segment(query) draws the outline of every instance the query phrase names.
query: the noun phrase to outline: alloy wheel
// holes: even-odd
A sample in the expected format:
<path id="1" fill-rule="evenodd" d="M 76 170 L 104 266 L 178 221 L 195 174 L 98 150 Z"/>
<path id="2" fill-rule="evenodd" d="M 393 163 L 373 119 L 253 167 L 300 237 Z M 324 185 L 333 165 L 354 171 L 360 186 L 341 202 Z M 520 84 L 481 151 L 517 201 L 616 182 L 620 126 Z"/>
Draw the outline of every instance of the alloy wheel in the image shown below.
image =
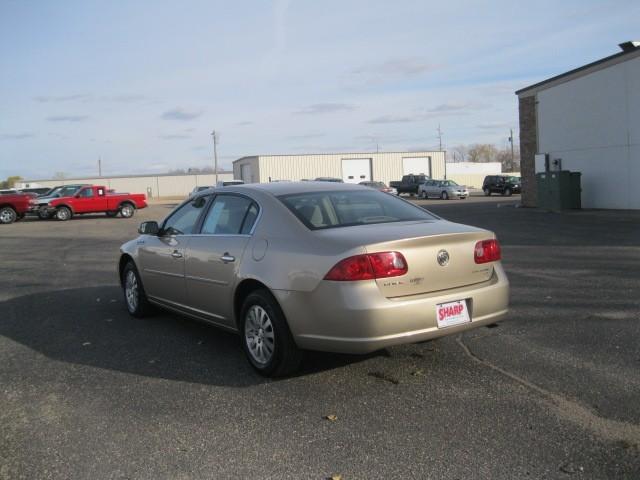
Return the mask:
<path id="1" fill-rule="evenodd" d="M 269 316 L 265 309 L 259 305 L 252 305 L 246 313 L 245 324 L 245 341 L 251 356 L 256 362 L 263 365 L 269 362 L 273 356 L 275 347 L 275 338 L 273 325 Z"/>

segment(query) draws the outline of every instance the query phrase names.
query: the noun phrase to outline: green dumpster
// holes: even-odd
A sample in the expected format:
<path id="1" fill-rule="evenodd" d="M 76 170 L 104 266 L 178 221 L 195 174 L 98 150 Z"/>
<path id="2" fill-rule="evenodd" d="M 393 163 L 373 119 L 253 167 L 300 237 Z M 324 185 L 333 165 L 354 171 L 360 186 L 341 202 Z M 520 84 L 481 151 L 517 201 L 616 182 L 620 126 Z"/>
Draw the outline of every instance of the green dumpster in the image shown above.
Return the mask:
<path id="1" fill-rule="evenodd" d="M 581 209 L 581 173 L 568 171 L 549 171 L 536 174 L 538 207 L 544 209 L 550 210 Z"/>

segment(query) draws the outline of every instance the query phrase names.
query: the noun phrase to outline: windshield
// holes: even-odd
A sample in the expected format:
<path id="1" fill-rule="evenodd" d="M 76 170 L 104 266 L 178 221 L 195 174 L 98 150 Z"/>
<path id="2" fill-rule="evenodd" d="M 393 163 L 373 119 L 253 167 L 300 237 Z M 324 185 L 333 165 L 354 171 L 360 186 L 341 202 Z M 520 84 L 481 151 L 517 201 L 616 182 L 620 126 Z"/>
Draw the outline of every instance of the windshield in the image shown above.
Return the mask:
<path id="1" fill-rule="evenodd" d="M 518 183 L 520 182 L 520 178 L 521 177 L 511 176 L 507 178 L 508 181 L 512 183 Z"/>
<path id="2" fill-rule="evenodd" d="M 454 181 L 449 180 L 442 183 L 444 184 L 442 185 L 447 186 L 458 186 L 458 184 Z"/>
<path id="3" fill-rule="evenodd" d="M 292 194 L 278 197 L 290 211 L 304 223 L 310 230 L 333 228 L 369 224 L 374 224 L 410 221 L 432 220 L 436 218 L 426 211 L 408 202 L 375 190 L 365 191 L 338 191 Z"/>
<path id="4" fill-rule="evenodd" d="M 77 190 L 82 187 L 76 186 L 66 186 L 68 187 L 63 187 L 55 193 L 61 196 L 62 197 L 71 196 L 75 194 Z"/>

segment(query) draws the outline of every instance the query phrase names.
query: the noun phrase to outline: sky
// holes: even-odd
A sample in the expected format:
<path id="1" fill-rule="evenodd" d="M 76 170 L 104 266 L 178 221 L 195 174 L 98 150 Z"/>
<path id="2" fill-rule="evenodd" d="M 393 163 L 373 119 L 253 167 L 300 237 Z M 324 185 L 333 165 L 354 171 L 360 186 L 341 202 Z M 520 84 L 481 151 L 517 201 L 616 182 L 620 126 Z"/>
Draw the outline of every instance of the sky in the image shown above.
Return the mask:
<path id="1" fill-rule="evenodd" d="M 323 0 L 230 1 L 0 0 L 0 179 L 14 174 L 30 179 L 52 178 L 59 171 L 69 177 L 96 175 L 100 157 L 103 175 L 161 173 L 180 168 L 213 166 L 212 130 L 217 130 L 219 166 L 230 168 L 233 160 L 247 155 L 419 150 L 439 148 L 438 125 L 445 150 L 460 144 L 489 143 L 505 148 L 512 127 L 517 145 L 518 112 L 515 90 L 618 52 L 618 42 L 640 39 L 640 3 L 636 0 L 597 1 L 581 0 L 495 1 Z"/>

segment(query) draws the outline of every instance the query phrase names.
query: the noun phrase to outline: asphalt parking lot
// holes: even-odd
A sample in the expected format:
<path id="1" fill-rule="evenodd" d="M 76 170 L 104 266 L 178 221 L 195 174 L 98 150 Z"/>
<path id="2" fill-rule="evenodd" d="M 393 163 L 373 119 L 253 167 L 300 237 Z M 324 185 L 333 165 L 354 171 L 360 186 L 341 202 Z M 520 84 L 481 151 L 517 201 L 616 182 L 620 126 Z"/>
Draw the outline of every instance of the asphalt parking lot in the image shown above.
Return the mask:
<path id="1" fill-rule="evenodd" d="M 391 348 L 366 357 L 309 354 L 299 376 L 274 381 L 261 378 L 250 369 L 235 336 L 166 312 L 144 320 L 131 319 L 126 311 L 115 273 L 119 244 L 134 236 L 140 220 L 163 218 L 171 207 L 156 204 L 131 218 L 82 217 L 66 222 L 28 220 L 0 227 L 0 247 L 3 252 L 0 287 L 0 479 L 88 478 L 139 479 L 234 478 L 321 479 L 340 474 L 343 479 L 414 478 L 418 479 L 611 478 L 640 478 L 640 213 L 595 211 L 552 213 L 516 207 L 519 197 L 417 202 L 445 218 L 495 230 L 503 246 L 503 261 L 512 285 L 512 308 L 508 319 L 496 326 L 421 344 Z"/>

